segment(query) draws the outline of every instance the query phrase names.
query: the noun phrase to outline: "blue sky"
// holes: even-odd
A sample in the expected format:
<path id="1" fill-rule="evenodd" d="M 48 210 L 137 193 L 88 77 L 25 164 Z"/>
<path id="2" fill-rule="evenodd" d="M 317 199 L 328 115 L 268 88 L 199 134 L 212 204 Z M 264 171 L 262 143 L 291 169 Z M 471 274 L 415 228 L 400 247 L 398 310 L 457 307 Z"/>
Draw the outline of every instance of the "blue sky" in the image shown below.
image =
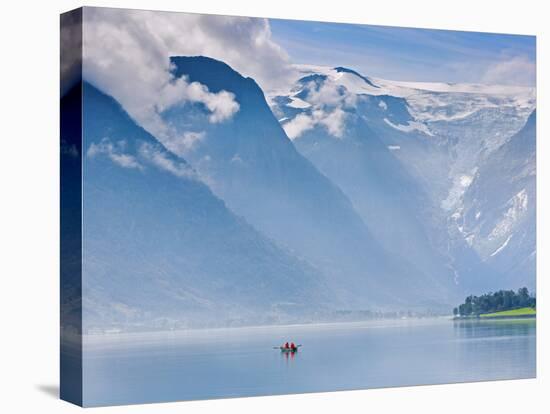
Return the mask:
<path id="1" fill-rule="evenodd" d="M 367 75 L 397 80 L 425 81 L 497 83 L 531 86 L 535 84 L 535 58 L 536 54 L 535 37 L 531 36 L 390 27 L 271 19 L 270 24 L 274 41 L 284 48 L 294 63 L 303 63 L 350 67 Z"/>

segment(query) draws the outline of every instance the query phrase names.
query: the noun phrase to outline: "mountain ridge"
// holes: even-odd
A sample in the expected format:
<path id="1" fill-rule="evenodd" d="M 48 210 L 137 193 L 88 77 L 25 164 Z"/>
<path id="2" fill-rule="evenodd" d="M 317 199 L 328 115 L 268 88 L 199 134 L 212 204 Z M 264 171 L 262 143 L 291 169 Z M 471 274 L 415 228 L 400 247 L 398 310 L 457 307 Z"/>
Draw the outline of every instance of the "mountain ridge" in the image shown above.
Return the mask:
<path id="1" fill-rule="evenodd" d="M 187 105 L 168 112 L 164 118 L 169 125 L 182 133 L 191 122 L 204 133 L 205 138 L 185 155 L 220 197 L 226 201 L 232 210 L 243 216 L 261 231 L 323 269 L 335 283 L 335 289 L 341 289 L 342 280 L 346 280 L 364 291 L 369 300 L 382 295 L 385 299 L 375 301 L 381 304 L 394 302 L 402 289 L 396 280 L 405 269 L 414 274 L 421 273 L 408 263 L 403 265 L 400 258 L 390 257 L 377 242 L 343 191 L 297 151 L 268 106 L 262 90 L 256 83 L 239 75 L 223 63 L 207 57 L 172 57 L 173 73 L 204 85 L 211 91 L 224 90 L 233 94 L 241 109 L 230 120 L 222 125 L 200 122 L 201 109 Z M 404 283 L 410 283 L 415 291 L 420 290 L 419 282 L 412 277 Z M 358 299 L 363 306 L 368 300 Z M 226 71 L 228 81 L 223 77 Z M 388 290 L 385 285 L 394 287 Z"/>
<path id="2" fill-rule="evenodd" d="M 185 161 L 169 152 L 153 137 L 135 123 L 116 101 L 85 82 L 83 89 L 84 121 L 83 125 L 85 153 L 83 175 L 83 209 L 85 254 L 83 263 L 84 323 L 88 329 L 124 323 L 139 329 L 266 323 L 300 320 L 306 310 L 310 312 L 326 307 L 329 303 L 322 276 L 308 264 L 295 258 L 261 235 L 242 219 L 236 216 L 198 180 Z"/>
<path id="3" fill-rule="evenodd" d="M 363 174 L 362 181 L 357 179 L 360 162 L 356 168 L 349 157 L 358 157 L 360 142 L 382 142 L 388 150 L 372 148 L 364 154 L 362 164 L 371 166 L 382 163 L 383 157 L 397 161 L 398 167 L 418 186 L 417 193 L 430 195 L 427 203 L 415 204 L 414 195 L 404 204 L 414 206 L 417 214 L 424 210 L 432 218 L 422 218 L 420 222 L 432 228 L 431 246 L 437 251 L 456 281 L 467 291 L 480 292 L 491 287 L 502 276 L 503 266 L 492 266 L 491 261 L 469 246 L 469 236 L 462 226 L 463 200 L 479 169 L 498 155 L 498 149 L 506 145 L 523 126 L 534 107 L 535 88 L 492 85 L 403 82 L 367 77 L 352 69 L 297 65 L 301 77 L 286 91 L 274 91 L 268 99 L 281 124 L 289 133 L 296 147 L 322 171 L 335 181 L 365 214 L 364 218 L 367 223 L 375 222 L 377 215 L 388 215 L 391 209 L 374 212 L 364 200 L 369 191 L 377 191 L 376 182 L 367 186 L 370 190 L 360 187 L 376 176 L 389 186 L 396 186 L 388 178 L 397 168 L 379 168 Z M 338 166 L 337 157 L 330 156 L 337 151 L 347 151 L 347 161 Z M 406 211 L 393 217 L 408 217 L 407 222 L 416 220 Z M 336 113 L 340 122 L 337 129 L 332 126 Z M 377 237 L 385 237 L 383 225 L 377 233 Z M 369 160 L 369 153 L 385 154 Z M 388 245 L 396 243 L 393 238 L 387 235 Z M 392 195 L 380 193 L 382 198 L 391 199 Z M 342 176 L 342 169 L 348 169 L 347 177 Z M 534 271 L 528 272 L 534 281 Z M 387 205 L 396 205 L 395 200 Z"/>

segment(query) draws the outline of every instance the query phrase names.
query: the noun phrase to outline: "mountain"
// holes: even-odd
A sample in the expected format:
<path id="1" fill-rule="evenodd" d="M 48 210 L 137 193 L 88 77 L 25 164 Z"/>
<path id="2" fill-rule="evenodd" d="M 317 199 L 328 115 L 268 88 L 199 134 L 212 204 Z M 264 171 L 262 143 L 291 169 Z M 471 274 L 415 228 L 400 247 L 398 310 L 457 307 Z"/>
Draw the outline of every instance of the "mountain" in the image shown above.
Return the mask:
<path id="1" fill-rule="evenodd" d="M 462 213 L 458 219 L 463 234 L 482 259 L 502 272 L 503 278 L 501 282 L 505 288 L 515 288 L 525 286 L 535 291 L 536 243 L 536 112 L 532 111 L 523 128 L 500 147 L 479 168 L 464 195 Z"/>
<path id="2" fill-rule="evenodd" d="M 379 242 L 360 216 L 344 192 L 309 160 L 298 152 L 273 114 L 267 103 L 263 92 L 253 79 L 243 77 L 224 63 L 205 57 L 172 57 L 171 61 L 174 75 L 206 86 L 210 92 L 226 91 L 233 94 L 239 105 L 239 110 L 230 121 L 219 123 L 211 123 L 202 104 L 184 104 L 166 111 L 162 115 L 165 122 L 182 136 L 191 133 L 201 137 L 181 152 L 215 193 L 224 200 L 232 211 L 243 217 L 261 232 L 323 271 L 342 306 L 353 308 L 383 307 L 388 308 L 415 306 L 424 308 L 449 303 L 447 288 L 423 270 L 395 255 L 390 254 Z M 339 154 L 334 154 L 336 163 Z"/>
<path id="3" fill-rule="evenodd" d="M 375 97 L 354 94 L 345 87 L 351 82 L 342 82 L 343 77 L 352 76 L 372 89 L 378 88 L 372 81 L 351 70 L 339 67 L 331 73 L 307 74 L 298 80 L 289 97 L 276 96 L 271 99 L 275 102 L 274 110 L 285 128 L 294 138 L 293 142 L 298 151 L 307 158 L 324 174 L 332 180 L 343 190 L 376 238 L 393 256 L 403 258 L 431 277 L 430 288 L 436 285 L 449 292 L 457 291 L 455 284 L 455 275 L 446 255 L 435 250 L 441 239 L 437 231 L 438 225 L 443 220 L 425 188 L 394 154 L 402 147 L 386 144 L 376 131 L 376 125 L 371 126 L 365 118 L 374 111 L 382 110 L 381 103 L 395 121 L 406 117 L 408 113 L 399 100 L 388 97 L 383 101 Z M 297 119 L 307 120 L 301 130 Z M 334 114 L 338 114 L 337 123 Z"/>
<path id="4" fill-rule="evenodd" d="M 83 88 L 83 318 L 87 331 L 125 325 L 126 329 L 155 329 L 317 321 L 344 310 L 448 310 L 463 294 L 535 285 L 535 116 L 532 89 L 523 88 L 393 82 L 364 76 L 348 68 L 299 67 L 300 76 L 291 89 L 266 96 L 253 79 L 244 77 L 224 63 L 205 57 L 172 57 L 173 76 L 199 84 L 202 91 L 231 94 L 239 108 L 229 119 L 214 119 L 205 104 L 186 100 L 167 109 L 157 108 L 171 135 L 162 142 L 139 126 L 114 99 L 85 82 Z M 66 145 L 65 160 L 69 167 L 74 147 Z"/>
<path id="5" fill-rule="evenodd" d="M 298 65 L 299 78 L 289 90 L 272 92 L 269 99 L 273 111 L 299 151 L 344 191 L 378 240 L 390 251 L 431 274 L 445 287 L 453 278 L 461 291 L 474 292 L 495 288 L 502 279 L 503 266 L 493 266 L 478 249 L 473 248 L 461 225 L 466 192 L 478 170 L 493 157 L 498 158 L 497 152 L 522 126 L 534 107 L 534 88 L 456 84 L 398 82 L 364 76 L 351 69 Z M 534 272 L 527 277 L 534 281 Z"/>
<path id="6" fill-rule="evenodd" d="M 166 329 L 175 327 L 210 326 L 306 321 L 318 310 L 330 307 L 329 293 L 322 275 L 310 265 L 272 242 L 235 214 L 201 182 L 186 161 L 170 152 L 152 136 L 134 122 L 116 101 L 86 82 L 83 87 L 83 247 L 83 318 L 87 331 L 122 325 L 127 329 Z"/>

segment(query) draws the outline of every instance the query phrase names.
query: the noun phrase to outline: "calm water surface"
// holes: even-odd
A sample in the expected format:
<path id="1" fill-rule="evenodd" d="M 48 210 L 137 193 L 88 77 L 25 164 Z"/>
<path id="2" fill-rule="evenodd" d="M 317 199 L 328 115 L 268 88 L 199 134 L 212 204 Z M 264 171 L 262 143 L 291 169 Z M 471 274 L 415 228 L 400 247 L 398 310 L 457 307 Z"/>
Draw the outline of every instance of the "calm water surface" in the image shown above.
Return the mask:
<path id="1" fill-rule="evenodd" d="M 487 380 L 530 378 L 536 375 L 535 320 L 464 321 L 456 322 L 446 319 L 391 321 L 282 327 L 223 329 L 169 333 L 90 336 L 85 339 L 84 380 L 84 404 L 90 406 L 265 395 L 358 389 Z M 295 356 L 282 354 L 272 347 L 289 340 L 303 345 Z"/>

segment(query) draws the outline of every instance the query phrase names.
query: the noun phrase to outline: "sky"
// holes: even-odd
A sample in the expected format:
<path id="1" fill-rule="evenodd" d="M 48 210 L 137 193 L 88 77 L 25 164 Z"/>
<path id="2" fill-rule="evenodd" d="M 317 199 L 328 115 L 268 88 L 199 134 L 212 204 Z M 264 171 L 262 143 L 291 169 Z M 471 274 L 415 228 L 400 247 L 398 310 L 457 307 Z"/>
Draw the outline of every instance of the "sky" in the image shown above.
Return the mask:
<path id="1" fill-rule="evenodd" d="M 536 49 L 534 36 L 514 35 L 378 26 L 269 19 L 272 35 L 272 40 L 285 50 L 293 63 L 301 63 L 349 67 L 358 71 L 364 75 L 402 81 L 436 81 L 456 83 L 466 82 L 471 83 L 504 84 L 523 86 L 535 86 L 535 59 Z"/>

